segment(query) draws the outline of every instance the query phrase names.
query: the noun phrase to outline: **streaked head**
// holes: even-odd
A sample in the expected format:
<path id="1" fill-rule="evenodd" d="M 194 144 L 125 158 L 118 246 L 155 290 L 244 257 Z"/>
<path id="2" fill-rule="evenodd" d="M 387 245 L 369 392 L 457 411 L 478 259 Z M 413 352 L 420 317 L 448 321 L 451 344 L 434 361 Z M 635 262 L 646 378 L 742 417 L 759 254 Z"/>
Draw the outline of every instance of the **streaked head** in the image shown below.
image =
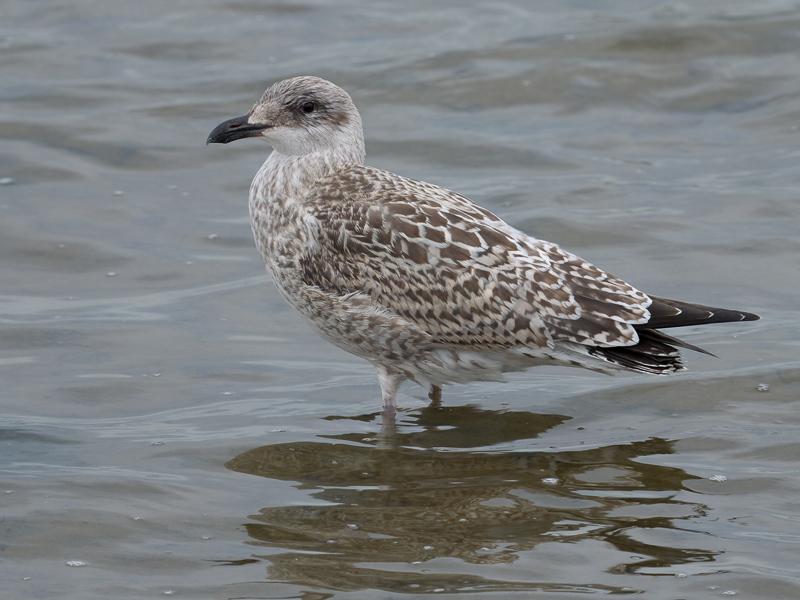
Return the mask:
<path id="1" fill-rule="evenodd" d="M 334 149 L 338 146 L 355 144 L 363 148 L 363 138 L 361 118 L 350 96 L 342 89 L 329 81 L 313 76 L 302 76 L 279 81 L 268 88 L 260 99 L 246 115 L 227 120 L 216 127 L 208 136 L 207 143 L 228 143 L 242 138 L 256 137 L 264 139 L 279 153 L 289 155 L 300 155 Z"/>

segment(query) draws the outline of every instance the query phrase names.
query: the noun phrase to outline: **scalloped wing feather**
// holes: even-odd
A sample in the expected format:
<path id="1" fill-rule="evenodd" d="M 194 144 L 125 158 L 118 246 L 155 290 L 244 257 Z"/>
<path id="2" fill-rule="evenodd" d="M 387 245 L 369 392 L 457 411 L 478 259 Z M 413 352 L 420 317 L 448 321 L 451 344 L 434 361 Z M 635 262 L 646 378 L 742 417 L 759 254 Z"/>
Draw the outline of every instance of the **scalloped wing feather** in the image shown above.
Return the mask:
<path id="1" fill-rule="evenodd" d="M 595 347 L 631 346 L 640 341 L 634 325 L 648 322 L 650 299 L 646 294 L 556 245 L 527 236 L 463 196 L 432 184 L 418 182 L 372 167 L 354 166 L 319 180 L 304 204 L 320 223 L 318 245 L 303 261 L 303 275 L 307 283 L 338 293 L 360 292 L 368 295 L 378 305 L 420 326 L 437 344 L 491 348 L 530 347 L 551 348 L 560 341 Z"/>

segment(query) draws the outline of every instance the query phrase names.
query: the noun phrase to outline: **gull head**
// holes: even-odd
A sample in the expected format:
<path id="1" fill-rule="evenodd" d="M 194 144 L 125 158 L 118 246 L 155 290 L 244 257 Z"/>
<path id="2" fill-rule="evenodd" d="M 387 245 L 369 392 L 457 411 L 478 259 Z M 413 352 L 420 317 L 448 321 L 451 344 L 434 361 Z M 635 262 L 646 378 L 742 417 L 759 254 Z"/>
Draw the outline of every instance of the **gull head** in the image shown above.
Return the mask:
<path id="1" fill-rule="evenodd" d="M 324 79 L 312 76 L 301 76 L 280 81 L 271 85 L 246 115 L 225 121 L 212 130 L 207 139 L 207 143 L 227 143 L 240 139 L 253 137 L 265 140 L 279 153 L 287 155 L 302 155 L 311 153 L 352 149 L 363 149 L 363 138 L 361 118 L 349 94 L 336 85 Z"/>

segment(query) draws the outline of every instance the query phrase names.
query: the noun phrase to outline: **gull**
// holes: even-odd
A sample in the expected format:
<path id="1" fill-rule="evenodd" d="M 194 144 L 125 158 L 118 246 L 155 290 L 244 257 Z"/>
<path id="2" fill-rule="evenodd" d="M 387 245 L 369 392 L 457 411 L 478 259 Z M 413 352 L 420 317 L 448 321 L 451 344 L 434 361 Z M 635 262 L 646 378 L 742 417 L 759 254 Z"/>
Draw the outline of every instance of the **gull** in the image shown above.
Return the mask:
<path id="1" fill-rule="evenodd" d="M 313 76 L 300 76 L 273 83 L 246 115 L 225 121 L 212 130 L 206 143 L 226 143 L 252 137 L 267 142 L 273 149 L 251 183 L 248 209 L 255 242 L 282 296 L 330 342 L 372 363 L 377 371 L 385 411 L 393 414 L 398 386 L 407 379 L 429 387 L 429 398 L 438 403 L 442 385 L 480 380 L 502 380 L 504 373 L 541 365 L 563 365 L 603 372 L 626 371 L 664 375 L 684 370 L 679 348 L 711 353 L 664 333 L 661 329 L 704 324 L 758 320 L 758 315 L 653 296 L 550 242 L 531 237 L 464 196 L 436 185 L 414 180 L 367 165 L 361 116 L 348 93 L 333 83 Z"/>

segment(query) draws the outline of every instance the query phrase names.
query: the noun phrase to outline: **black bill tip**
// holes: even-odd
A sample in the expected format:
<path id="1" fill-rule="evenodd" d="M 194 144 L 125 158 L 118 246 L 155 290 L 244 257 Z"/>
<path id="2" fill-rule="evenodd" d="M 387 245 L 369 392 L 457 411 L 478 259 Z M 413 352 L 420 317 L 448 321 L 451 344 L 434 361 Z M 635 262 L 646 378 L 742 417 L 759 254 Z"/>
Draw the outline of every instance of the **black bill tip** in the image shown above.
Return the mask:
<path id="1" fill-rule="evenodd" d="M 248 122 L 248 116 L 244 115 L 230 119 L 221 123 L 212 130 L 206 140 L 206 144 L 217 143 L 225 144 L 243 138 L 260 136 L 263 131 L 271 126 L 267 124 L 253 124 Z"/>

